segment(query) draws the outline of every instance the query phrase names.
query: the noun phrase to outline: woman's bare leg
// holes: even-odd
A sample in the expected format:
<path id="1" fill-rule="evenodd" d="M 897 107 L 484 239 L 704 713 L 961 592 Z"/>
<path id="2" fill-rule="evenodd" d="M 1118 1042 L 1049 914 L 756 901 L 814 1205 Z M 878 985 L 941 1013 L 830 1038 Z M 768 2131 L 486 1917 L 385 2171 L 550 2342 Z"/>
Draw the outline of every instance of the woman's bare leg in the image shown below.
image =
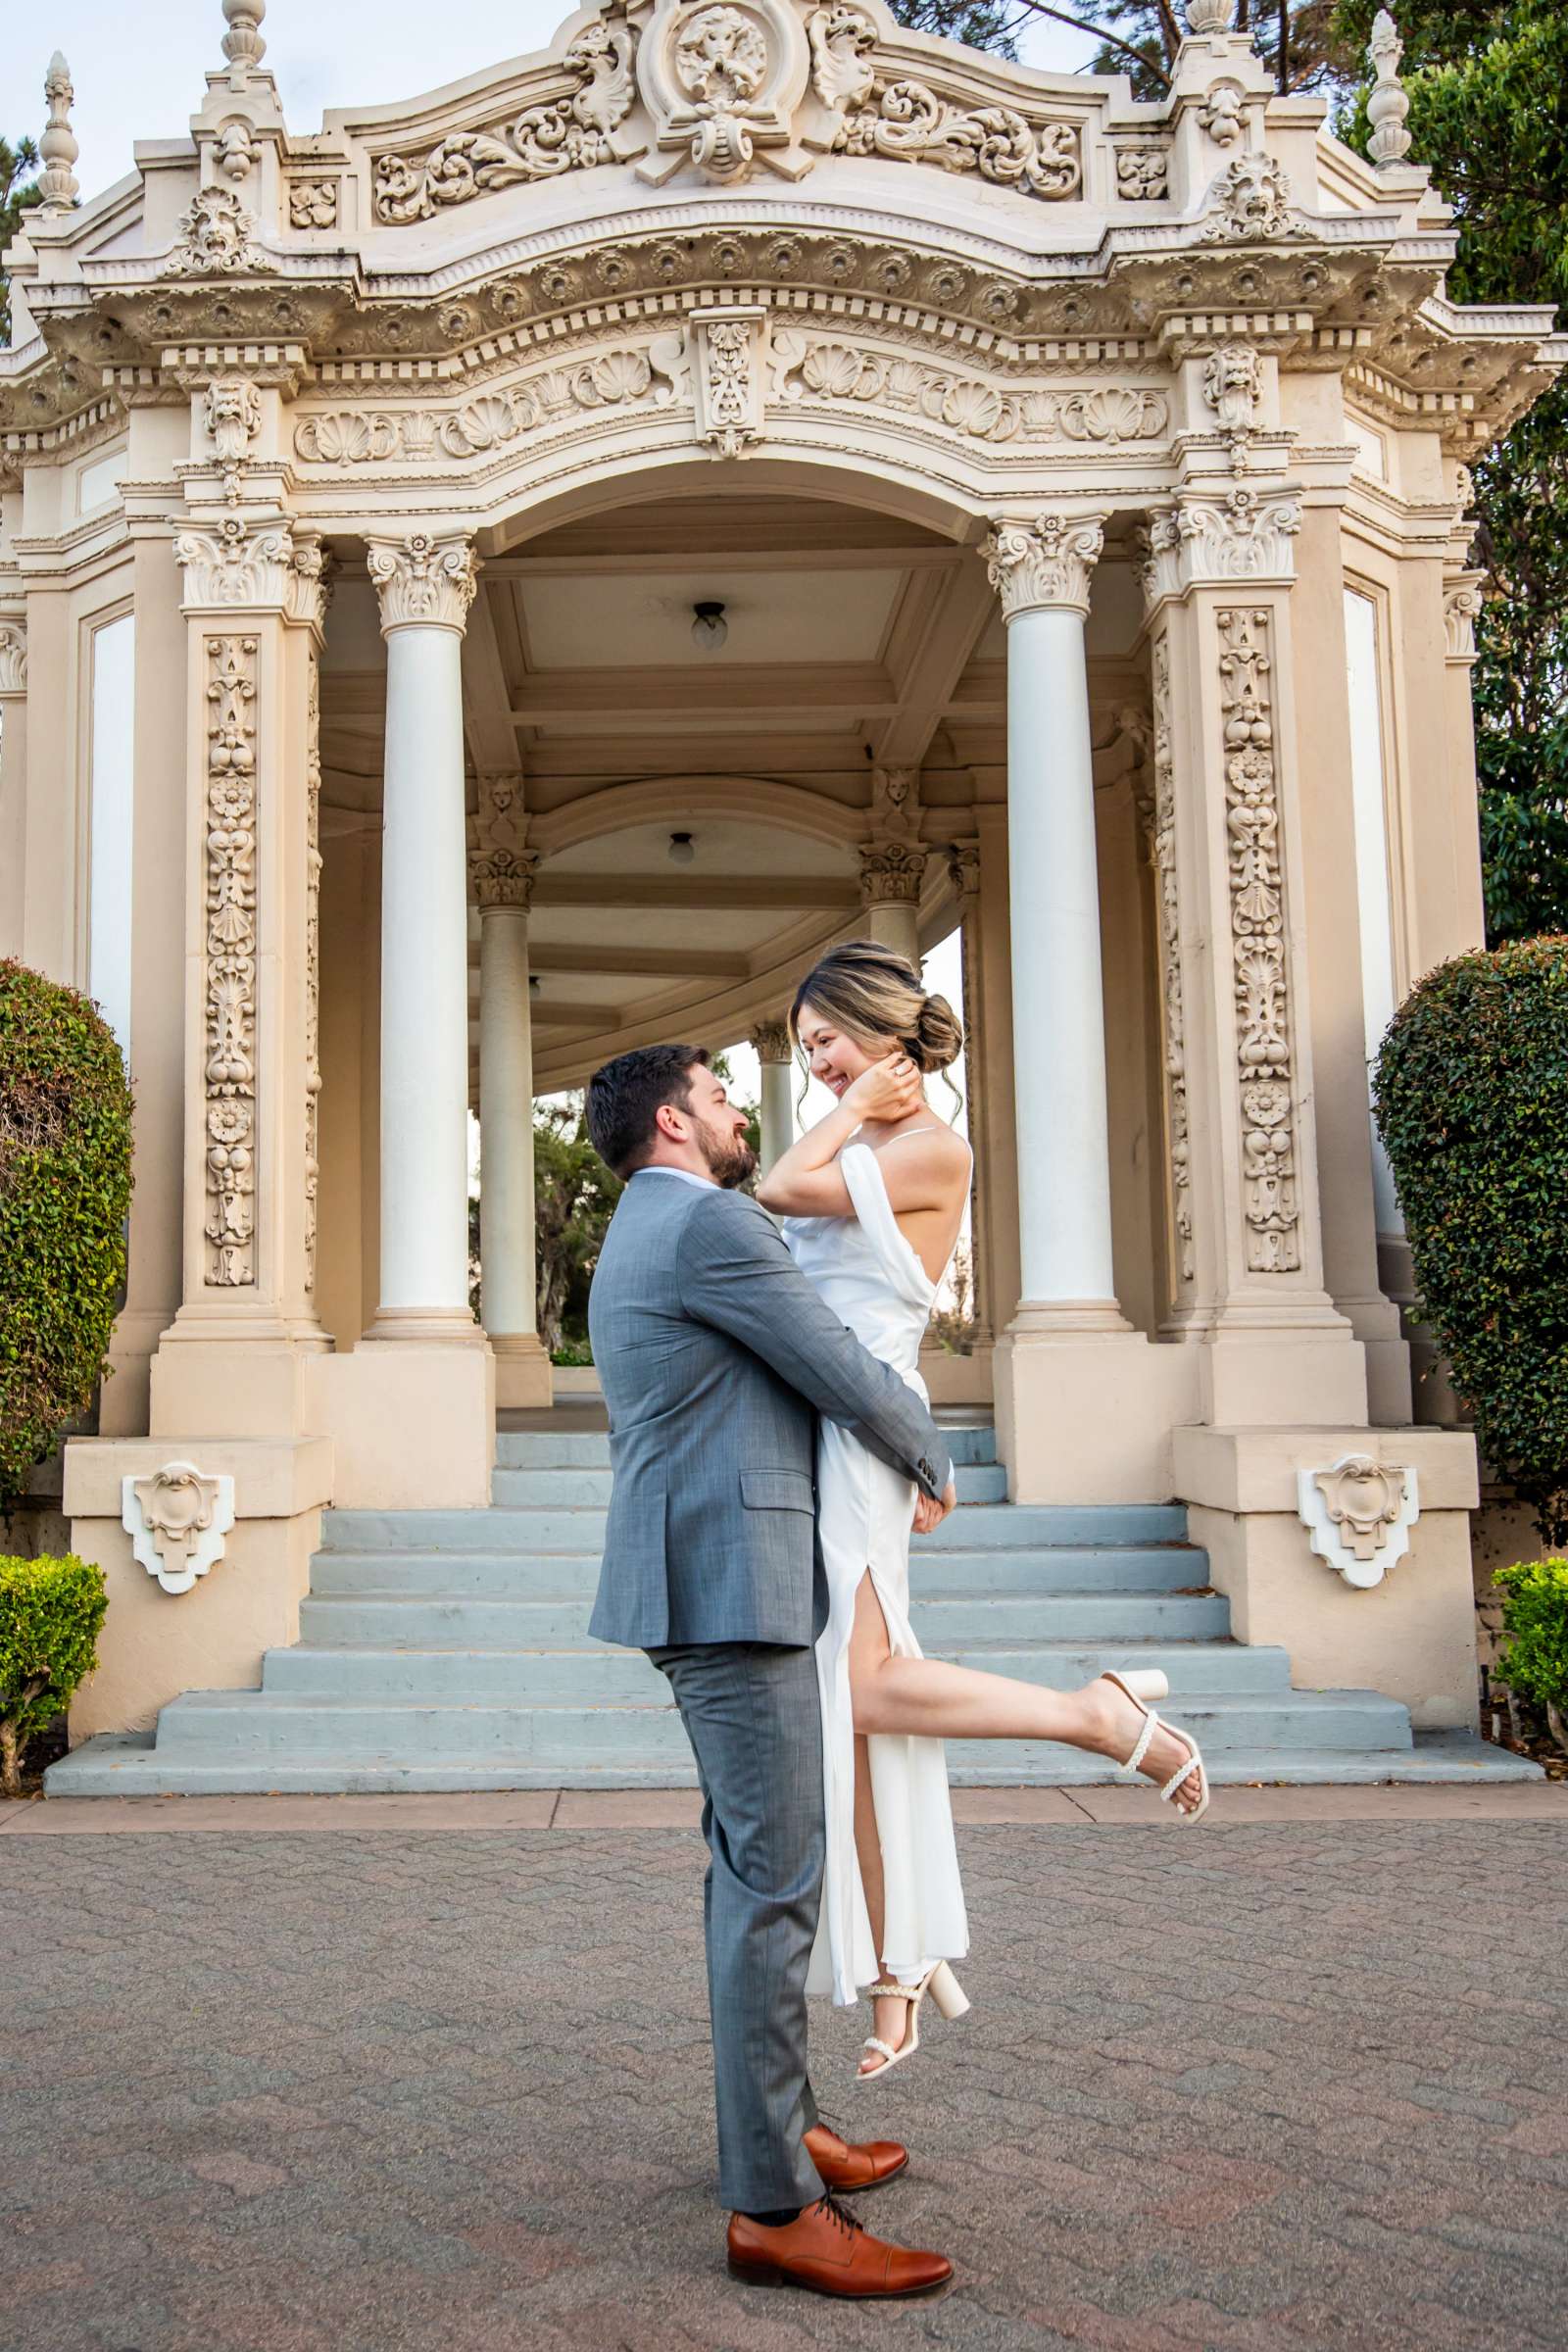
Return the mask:
<path id="1" fill-rule="evenodd" d="M 854 1719 L 857 1735 L 890 1733 L 937 1738 L 1003 1739 L 1056 1741 L 1122 1762 L 1131 1752 L 1143 1728 L 1143 1712 L 1113 1684 L 1102 1678 L 1074 1692 L 1064 1692 L 943 1662 L 892 1655 L 881 1611 L 867 1576 L 859 1590 L 850 1646 L 850 1670 Z M 1191 1755 L 1187 1743 L 1161 1724 L 1156 1730 L 1139 1769 L 1152 1780 L 1164 1784 Z M 1173 1802 L 1185 1813 L 1199 1802 L 1196 1774 L 1177 1790 Z"/>
<path id="2" fill-rule="evenodd" d="M 858 1732 L 855 1740 L 855 1833 L 859 1870 L 876 1952 L 885 1982 L 889 1975 L 883 1950 L 885 1927 L 885 1883 L 866 1735 Z M 882 1655 L 888 1655 L 889 1645 L 885 1623 L 869 1573 L 864 1575 L 858 1595 L 851 1649 L 858 1641 L 868 1646 L 879 1643 Z M 895 1997 L 874 2000 L 872 2033 L 895 2050 L 901 2047 L 906 2028 L 908 2004 Z M 859 2068 L 863 2074 L 878 2071 L 886 2062 L 877 2052 L 865 2051 Z"/>

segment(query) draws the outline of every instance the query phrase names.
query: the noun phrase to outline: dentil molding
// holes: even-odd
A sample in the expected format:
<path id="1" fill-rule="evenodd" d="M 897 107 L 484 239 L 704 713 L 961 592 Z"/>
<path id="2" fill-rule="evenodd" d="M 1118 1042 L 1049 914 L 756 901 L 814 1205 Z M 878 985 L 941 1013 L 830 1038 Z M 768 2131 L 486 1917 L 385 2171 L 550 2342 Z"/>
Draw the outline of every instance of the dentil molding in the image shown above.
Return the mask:
<path id="1" fill-rule="evenodd" d="M 991 584 L 1001 597 L 1004 618 L 1009 621 L 1021 612 L 1040 608 L 1067 609 L 1088 615 L 1091 574 L 1103 546 L 1102 518 L 1046 513 L 1029 521 L 1001 518 L 994 522 L 983 547 Z"/>
<path id="2" fill-rule="evenodd" d="M 203 1473 L 191 1462 L 174 1460 L 143 1478 L 128 1473 L 122 1481 L 122 1526 L 131 1539 L 133 1555 L 169 1594 L 186 1593 L 223 1555 L 225 1535 L 232 1530 L 235 1518 L 235 1481 L 231 1474 Z"/>

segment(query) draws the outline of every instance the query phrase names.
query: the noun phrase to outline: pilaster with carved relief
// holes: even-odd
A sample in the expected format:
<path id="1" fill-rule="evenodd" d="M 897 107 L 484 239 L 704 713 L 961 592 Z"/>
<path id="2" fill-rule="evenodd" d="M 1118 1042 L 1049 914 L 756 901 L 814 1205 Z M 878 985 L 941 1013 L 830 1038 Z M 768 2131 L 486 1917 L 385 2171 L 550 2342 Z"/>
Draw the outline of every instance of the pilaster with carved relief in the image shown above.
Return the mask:
<path id="1" fill-rule="evenodd" d="M 1151 837 L 1159 946 L 1174 1330 L 1212 1343 L 1213 1417 L 1271 1421 L 1317 1409 L 1365 1414 L 1365 1361 L 1324 1290 L 1308 1006 L 1304 889 L 1296 749 L 1291 595 L 1300 506 L 1289 487 L 1188 491 L 1151 525 L 1144 570 L 1154 704 L 1154 803 Z M 1314 1331 L 1324 1347 L 1303 1349 L 1299 1336 Z"/>
<path id="2" fill-rule="evenodd" d="M 281 1433 L 297 1426 L 299 1353 L 327 1344 L 314 1311 L 318 1101 L 319 652 L 324 599 L 320 541 L 284 517 L 203 514 L 175 538 L 187 629 L 188 858 L 184 1298 L 151 1368 L 153 1428 L 225 1430 L 224 1413 L 268 1416 Z M 244 1350 L 245 1370 L 226 1374 L 208 1358 L 211 1348 Z"/>
<path id="3" fill-rule="evenodd" d="M 27 673 L 27 636 L 24 605 L 0 608 L 0 954 L 21 956 L 23 949 L 26 783 Z"/>

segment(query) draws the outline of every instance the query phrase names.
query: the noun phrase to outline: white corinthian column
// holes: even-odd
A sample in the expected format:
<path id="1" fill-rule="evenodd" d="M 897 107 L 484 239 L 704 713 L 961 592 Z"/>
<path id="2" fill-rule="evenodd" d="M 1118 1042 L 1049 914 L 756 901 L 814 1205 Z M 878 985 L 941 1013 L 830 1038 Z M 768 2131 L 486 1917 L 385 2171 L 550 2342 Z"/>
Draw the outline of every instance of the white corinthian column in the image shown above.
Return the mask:
<path id="1" fill-rule="evenodd" d="M 780 1018 L 762 1021 L 752 1031 L 751 1042 L 759 1056 L 760 1096 L 760 1167 L 764 1176 L 793 1142 L 794 1118 L 791 1091 L 793 1060 L 788 1020 Z"/>
<path id="2" fill-rule="evenodd" d="M 533 1094 L 528 923 L 537 856 L 527 850 L 521 774 L 481 774 L 468 866 L 480 922 L 479 1063 L 480 1067 L 482 1316 L 497 1362 L 497 1399 L 504 1406 L 547 1406 L 552 1400 L 552 1366 L 538 1337 L 533 1135 Z"/>
<path id="3" fill-rule="evenodd" d="M 985 548 L 992 582 L 1002 599 L 1007 636 L 1009 915 L 1021 1294 L 1016 1315 L 999 1344 L 995 1366 L 999 1440 L 1015 1500 L 1095 1502 L 1156 1498 L 1170 1489 L 1170 1426 L 1178 1414 L 1169 1391 L 1177 1351 L 1151 1348 L 1122 1318 L 1114 1294 L 1099 880 L 1085 633 L 1092 571 L 1103 543 L 1101 517 L 1049 514 L 995 522 Z"/>
<path id="4" fill-rule="evenodd" d="M 1114 1299 L 1097 848 L 1085 632 L 1091 573 L 1103 542 L 1100 519 L 1047 514 L 1028 524 L 1005 521 L 995 524 L 986 548 L 990 575 L 1002 598 L 1007 637 L 1008 818 L 1022 1308 L 1069 1309 L 1074 1325 L 1125 1329 Z"/>
<path id="5" fill-rule="evenodd" d="M 475 564 L 468 538 L 413 531 L 396 541 L 370 539 L 367 566 L 378 593 L 387 656 L 385 733 L 380 1083 L 380 1297 L 368 1339 L 483 1341 L 467 1302 L 467 1056 L 466 858 L 461 662 L 462 637 L 475 590 Z"/>

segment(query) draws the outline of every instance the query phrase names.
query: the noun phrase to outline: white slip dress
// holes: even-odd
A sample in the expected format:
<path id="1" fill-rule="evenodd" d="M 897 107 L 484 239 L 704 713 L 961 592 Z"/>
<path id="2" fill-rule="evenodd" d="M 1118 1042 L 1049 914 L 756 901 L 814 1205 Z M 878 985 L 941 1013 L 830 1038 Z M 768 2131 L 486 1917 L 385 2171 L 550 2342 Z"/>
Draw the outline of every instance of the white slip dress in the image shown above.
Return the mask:
<path id="1" fill-rule="evenodd" d="M 937 1961 L 961 1959 L 968 1949 L 967 1924 L 955 1841 L 943 1740 L 922 1737 L 871 1735 L 868 1751 L 884 1876 L 885 1930 L 882 1955 L 875 1950 L 855 1840 L 855 1743 L 849 1669 L 850 1641 L 859 1582 L 869 1572 L 894 1655 L 923 1655 L 909 1622 L 908 1554 L 916 1487 L 836 1423 L 822 1420 L 817 1439 L 818 1517 L 831 1612 L 815 1648 L 823 1729 L 826 1846 L 822 1905 L 806 1989 L 847 2006 L 883 1974 L 913 1984 Z M 917 1353 L 939 1290 L 897 1223 L 873 1148 L 851 1143 L 837 1161 L 856 1212 L 854 1217 L 786 1218 L 784 1236 L 798 1265 L 863 1346 L 926 1397 Z"/>

